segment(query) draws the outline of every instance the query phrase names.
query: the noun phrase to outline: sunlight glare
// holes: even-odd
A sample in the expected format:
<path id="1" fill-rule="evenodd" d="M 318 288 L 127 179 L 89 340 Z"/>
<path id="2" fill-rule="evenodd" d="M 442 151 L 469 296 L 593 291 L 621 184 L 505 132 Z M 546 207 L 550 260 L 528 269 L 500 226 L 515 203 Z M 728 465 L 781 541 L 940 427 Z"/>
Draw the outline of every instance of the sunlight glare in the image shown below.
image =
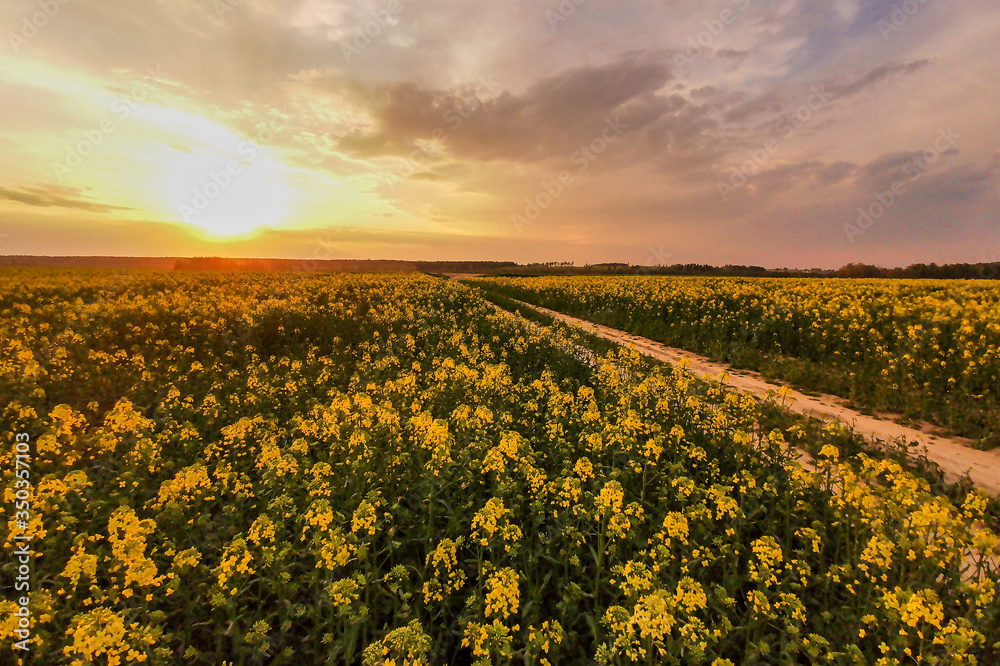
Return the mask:
<path id="1" fill-rule="evenodd" d="M 189 127 L 195 131 L 193 139 L 204 146 L 197 149 L 182 145 L 162 146 L 163 191 L 178 220 L 196 227 L 212 236 L 229 237 L 249 234 L 264 228 L 279 226 L 287 217 L 296 198 L 295 191 L 290 185 L 292 170 L 279 161 L 273 150 L 239 138 L 228 128 L 212 124 L 215 132 L 207 132 L 205 121 Z M 175 125 L 176 132 L 187 129 Z M 229 152 L 220 146 L 232 146 Z"/>

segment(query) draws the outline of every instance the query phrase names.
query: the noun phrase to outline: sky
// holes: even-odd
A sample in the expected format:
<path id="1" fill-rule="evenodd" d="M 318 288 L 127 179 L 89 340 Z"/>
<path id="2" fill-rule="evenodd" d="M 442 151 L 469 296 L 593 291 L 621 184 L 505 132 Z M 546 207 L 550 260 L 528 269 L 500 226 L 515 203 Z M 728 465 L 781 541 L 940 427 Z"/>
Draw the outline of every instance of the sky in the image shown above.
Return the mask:
<path id="1" fill-rule="evenodd" d="M 925 263 L 1000 261 L 1000 4 L 993 0 L 509 0 L 504 3 L 440 0 L 3 0 L 0 14 L 0 255 L 204 256 L 377 259 L 749 264 L 771 267 L 835 268 L 852 261 L 891 266 Z"/>

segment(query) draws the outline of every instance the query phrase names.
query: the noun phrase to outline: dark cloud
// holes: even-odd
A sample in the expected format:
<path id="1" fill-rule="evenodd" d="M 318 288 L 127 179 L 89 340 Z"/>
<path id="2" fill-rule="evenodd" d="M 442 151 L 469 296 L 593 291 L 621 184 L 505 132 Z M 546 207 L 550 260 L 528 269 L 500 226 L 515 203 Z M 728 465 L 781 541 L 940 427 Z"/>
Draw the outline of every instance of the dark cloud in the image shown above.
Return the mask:
<path id="1" fill-rule="evenodd" d="M 840 161 L 824 166 L 817 174 L 824 184 L 830 185 L 835 184 L 854 173 L 859 166 L 849 161 Z"/>
<path id="2" fill-rule="evenodd" d="M 66 187 L 55 185 L 43 185 L 34 187 L 22 187 L 15 189 L 0 187 L 0 199 L 12 201 L 30 206 L 45 208 L 66 208 L 98 213 L 105 213 L 117 210 L 131 210 L 126 208 L 99 203 L 83 195 L 83 191 L 78 188 Z"/>
<path id="3" fill-rule="evenodd" d="M 683 106 L 684 100 L 677 96 L 664 97 L 655 94 L 671 81 L 672 76 L 666 64 L 635 57 L 606 65 L 580 68 L 543 79 L 518 96 L 507 91 L 484 99 L 475 93 L 457 94 L 453 92 L 423 89 L 412 83 L 368 87 L 365 93 L 377 121 L 377 130 L 369 134 L 358 132 L 342 137 L 339 144 L 342 149 L 364 156 L 407 153 L 413 150 L 415 140 L 434 138 L 435 130 L 455 155 L 487 160 L 541 161 L 554 156 L 565 157 L 581 145 L 601 135 L 607 123 L 620 118 L 630 131 L 644 127 Z"/>
<path id="4" fill-rule="evenodd" d="M 714 52 L 714 53 L 718 58 L 730 60 L 742 60 L 749 56 L 752 53 L 748 50 L 721 49 Z"/>
<path id="5" fill-rule="evenodd" d="M 837 162 L 830 164 L 816 160 L 810 161 L 789 163 L 763 169 L 747 178 L 747 187 L 737 188 L 736 193 L 741 201 L 751 197 L 760 200 L 782 195 L 798 188 L 826 188 L 842 182 L 849 176 L 857 171 L 857 165 L 849 162 Z M 724 181 L 730 183 L 731 179 Z"/>
<path id="6" fill-rule="evenodd" d="M 410 176 L 410 180 L 421 180 L 435 182 L 439 182 L 445 179 L 441 176 L 431 172 L 418 172 Z"/>
<path id="7" fill-rule="evenodd" d="M 844 201 L 866 202 L 881 192 L 903 192 L 895 198 L 900 202 L 899 208 L 909 214 L 964 205 L 968 205 L 995 189 L 1000 182 L 1000 169 L 992 165 L 951 165 L 946 160 L 959 152 L 951 148 L 935 159 L 929 159 L 926 151 L 904 151 L 885 154 L 863 165 L 845 161 L 826 163 L 818 160 L 783 164 L 754 173 L 746 179 L 746 184 L 735 189 L 733 199 L 744 206 L 750 201 L 781 200 L 795 190 L 797 196 L 807 192 L 837 192 Z M 723 182 L 732 183 L 728 177 Z"/>
<path id="8" fill-rule="evenodd" d="M 860 77 L 848 82 L 827 82 L 826 87 L 831 94 L 838 98 L 844 98 L 855 95 L 881 82 L 896 76 L 905 76 L 918 71 L 930 65 L 930 60 L 924 59 L 907 63 L 889 63 L 873 68 Z"/>
<path id="9" fill-rule="evenodd" d="M 944 168 L 954 168 L 947 163 L 961 152 L 954 148 L 948 148 L 939 152 L 934 149 L 915 151 L 902 151 L 885 154 L 871 161 L 862 168 L 859 174 L 859 179 L 865 186 L 876 189 L 888 189 L 897 181 L 905 183 L 915 182 Z M 975 170 L 984 175 L 988 175 L 989 170 Z"/>
<path id="10" fill-rule="evenodd" d="M 778 124 L 781 114 L 787 113 L 806 103 L 813 106 L 813 112 L 830 103 L 846 99 L 860 94 L 864 91 L 894 77 L 903 77 L 916 72 L 930 65 L 930 61 L 925 59 L 906 63 L 890 63 L 871 68 L 859 76 L 828 78 L 794 91 L 785 86 L 776 86 L 746 101 L 738 101 L 722 115 L 726 123 L 747 124 L 753 119 L 763 116 L 772 116 L 765 124 L 772 127 Z"/>
<path id="11" fill-rule="evenodd" d="M 940 172 L 930 171 L 918 182 L 911 177 L 910 182 L 917 183 L 917 195 L 939 206 L 943 205 L 952 206 L 970 203 L 985 194 L 995 189 L 1000 182 L 1000 173 L 991 168 L 981 168 L 975 165 L 962 165 L 951 168 L 947 168 Z"/>
<path id="12" fill-rule="evenodd" d="M 739 105 L 727 111 L 723 117 L 726 122 L 731 123 L 736 123 L 748 120 L 753 117 L 765 114 L 774 114 L 782 111 L 783 101 L 783 94 L 779 92 L 771 92 Z"/>

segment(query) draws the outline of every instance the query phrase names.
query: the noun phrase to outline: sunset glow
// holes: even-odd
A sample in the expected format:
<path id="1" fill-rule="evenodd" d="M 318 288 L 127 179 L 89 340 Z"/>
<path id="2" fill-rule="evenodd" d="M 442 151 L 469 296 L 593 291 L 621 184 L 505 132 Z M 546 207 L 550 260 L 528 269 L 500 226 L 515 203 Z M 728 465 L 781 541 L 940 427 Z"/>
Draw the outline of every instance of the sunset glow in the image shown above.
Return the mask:
<path id="1" fill-rule="evenodd" d="M 77 254 L 84 247 L 95 254 L 313 257 L 318 250 L 342 258 L 622 261 L 635 263 L 692 262 L 835 267 L 852 260 L 892 265 L 924 261 L 991 261 L 1000 257 L 1000 92 L 985 83 L 1000 78 L 1000 59 L 991 56 L 1000 25 L 1000 9 L 994 2 L 918 3 L 916 12 L 900 14 L 885 0 L 848 0 L 827 4 L 733 0 L 619 3 L 597 0 L 577 4 L 398 3 L 318 1 L 151 2 L 133 6 L 74 0 L 41 21 L 32 0 L 13 0 L 0 8 L 5 43 L 0 58 L 0 230 L 4 253 Z M 934 148 L 942 131 L 954 138 L 942 151 Z"/>

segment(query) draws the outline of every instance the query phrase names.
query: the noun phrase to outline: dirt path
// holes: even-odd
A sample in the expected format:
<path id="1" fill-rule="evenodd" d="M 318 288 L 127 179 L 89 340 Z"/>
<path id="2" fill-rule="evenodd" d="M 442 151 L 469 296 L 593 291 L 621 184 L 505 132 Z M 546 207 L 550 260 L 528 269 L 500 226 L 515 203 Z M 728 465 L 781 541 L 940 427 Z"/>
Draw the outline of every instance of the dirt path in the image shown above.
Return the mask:
<path id="1" fill-rule="evenodd" d="M 941 466 L 949 482 L 956 482 L 967 473 L 976 486 L 994 496 L 1000 494 L 1000 455 L 967 448 L 958 441 L 934 436 L 887 421 L 859 414 L 845 405 L 843 400 L 832 396 L 812 397 L 786 388 L 785 406 L 793 412 L 817 417 L 825 421 L 837 421 L 854 426 L 856 432 L 881 440 L 902 437 L 917 441 L 925 448 L 928 458 Z M 525 306 L 619 344 L 634 346 L 639 353 L 676 365 L 686 361 L 689 371 L 699 376 L 709 375 L 714 380 L 726 375 L 726 384 L 733 389 L 764 397 L 771 392 L 781 391 L 783 387 L 769 383 L 756 373 L 745 371 L 732 371 L 729 366 L 650 340 L 526 303 L 517 301 Z M 963 552 L 963 580 L 968 582 L 976 579 L 982 554 L 977 550 Z M 806 452 L 796 448 L 799 465 L 809 471 L 816 471 L 813 458 Z M 985 568 L 996 573 L 1000 564 L 996 556 L 988 555 Z M 540 332 L 545 331 L 539 324 L 520 318 L 524 325 Z M 498 312 L 514 317 L 514 313 L 491 303 Z M 579 351 L 596 361 L 589 350 L 580 347 Z M 450 280 L 456 281 L 466 276 L 455 275 Z"/>
<path id="2" fill-rule="evenodd" d="M 757 373 L 733 369 L 728 366 L 682 350 L 669 347 L 654 341 L 529 304 L 521 304 L 570 325 L 623 345 L 632 345 L 639 353 L 676 365 L 687 359 L 690 371 L 700 378 L 708 374 L 715 380 L 728 373 L 726 384 L 736 390 L 764 398 L 771 392 L 786 391 L 785 404 L 793 412 L 815 417 L 827 422 L 836 421 L 853 426 L 856 432 L 872 439 L 893 440 L 900 438 L 918 442 L 921 448 L 926 450 L 927 458 L 940 466 L 949 482 L 954 483 L 967 473 L 976 486 L 993 496 L 1000 495 L 1000 454 L 968 448 L 962 440 L 936 436 L 889 421 L 858 413 L 849 407 L 844 400 L 833 396 L 808 396 L 793 389 L 770 383 Z"/>
<path id="3" fill-rule="evenodd" d="M 589 349 L 571 342 L 573 348 L 564 350 L 580 360 L 594 366 L 600 362 L 600 357 L 596 353 Z M 798 461 L 806 470 L 816 472 L 815 461 L 809 453 L 799 448 L 794 449 Z M 524 325 L 541 335 L 545 335 L 545 327 L 533 321 L 519 318 Z M 496 311 L 509 317 L 517 317 L 515 313 L 507 310 L 494 303 L 490 303 Z M 525 306 L 549 314 L 551 311 L 524 303 Z"/>

